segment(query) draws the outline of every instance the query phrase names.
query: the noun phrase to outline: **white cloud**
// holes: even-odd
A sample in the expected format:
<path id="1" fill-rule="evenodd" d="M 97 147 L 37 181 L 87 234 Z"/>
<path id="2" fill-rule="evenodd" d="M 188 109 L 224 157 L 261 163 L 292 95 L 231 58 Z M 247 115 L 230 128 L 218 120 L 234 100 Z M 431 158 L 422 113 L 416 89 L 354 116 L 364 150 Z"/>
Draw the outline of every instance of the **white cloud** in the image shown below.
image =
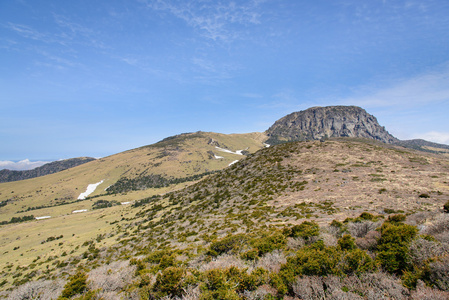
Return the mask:
<path id="1" fill-rule="evenodd" d="M 446 64 L 437 70 L 431 71 L 406 79 L 398 80 L 387 87 L 378 89 L 371 87 L 363 88 L 358 91 L 356 96 L 339 100 L 343 104 L 349 103 L 358 105 L 364 107 L 385 107 L 400 106 L 404 108 L 418 107 L 423 105 L 438 104 L 449 100 L 449 64 Z"/>
<path id="2" fill-rule="evenodd" d="M 416 134 L 414 137 L 414 138 L 427 140 L 430 141 L 443 144 L 448 144 L 449 146 L 449 132 L 440 132 L 432 131 L 430 132 L 429 132 L 421 134 Z"/>
<path id="3" fill-rule="evenodd" d="M 26 159 L 18 162 L 8 161 L 0 161 L 0 169 L 19 170 L 30 170 L 41 166 L 47 163 L 49 163 L 49 161 L 31 161 L 28 159 Z"/>
<path id="4" fill-rule="evenodd" d="M 230 41 L 239 38 L 241 33 L 236 31 L 231 28 L 233 24 L 250 25 L 260 24 L 261 13 L 256 9 L 263 1 L 248 1 L 247 3 L 238 5 L 234 2 L 229 2 L 201 1 L 197 2 L 187 1 L 168 1 L 156 0 L 146 2 L 149 8 L 161 11 L 166 11 L 183 20 L 190 26 L 199 30 L 206 37 L 215 41 Z"/>

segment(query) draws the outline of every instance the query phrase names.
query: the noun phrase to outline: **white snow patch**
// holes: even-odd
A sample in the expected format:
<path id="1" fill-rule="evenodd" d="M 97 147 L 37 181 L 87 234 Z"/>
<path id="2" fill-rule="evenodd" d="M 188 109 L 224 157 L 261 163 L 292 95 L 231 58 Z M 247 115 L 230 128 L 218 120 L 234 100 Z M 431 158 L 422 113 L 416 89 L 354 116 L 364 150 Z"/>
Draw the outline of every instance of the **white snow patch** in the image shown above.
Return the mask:
<path id="1" fill-rule="evenodd" d="M 232 162 L 227 166 L 230 166 L 238 162 L 240 160 L 236 160 Z"/>
<path id="2" fill-rule="evenodd" d="M 238 150 L 235 152 L 232 151 L 227 149 L 221 148 L 216 146 L 215 148 L 219 150 L 220 151 L 233 154 L 242 155 L 243 155 L 242 152 L 243 151 L 245 150 Z"/>
<path id="3" fill-rule="evenodd" d="M 86 192 L 82 193 L 79 195 L 78 200 L 83 200 L 87 197 L 92 193 L 93 193 L 98 186 L 104 182 L 104 180 L 101 180 L 100 182 L 93 184 L 89 184 L 86 190 Z"/>
<path id="4" fill-rule="evenodd" d="M 52 217 L 50 216 L 43 216 L 39 217 L 35 217 L 36 220 L 48 219 Z"/>
<path id="5" fill-rule="evenodd" d="M 217 159 L 222 159 L 225 157 L 219 156 L 218 156 L 214 154 L 214 158 Z"/>
<path id="6" fill-rule="evenodd" d="M 86 209 L 80 209 L 82 210 L 76 210 L 72 211 L 72 215 L 74 213 L 80 213 L 89 211 Z"/>
<path id="7" fill-rule="evenodd" d="M 262 144 L 267 148 L 271 146 L 270 144 L 264 143 Z"/>
<path id="8" fill-rule="evenodd" d="M 121 202 L 121 205 L 127 205 L 131 203 L 130 201 L 128 202 Z"/>

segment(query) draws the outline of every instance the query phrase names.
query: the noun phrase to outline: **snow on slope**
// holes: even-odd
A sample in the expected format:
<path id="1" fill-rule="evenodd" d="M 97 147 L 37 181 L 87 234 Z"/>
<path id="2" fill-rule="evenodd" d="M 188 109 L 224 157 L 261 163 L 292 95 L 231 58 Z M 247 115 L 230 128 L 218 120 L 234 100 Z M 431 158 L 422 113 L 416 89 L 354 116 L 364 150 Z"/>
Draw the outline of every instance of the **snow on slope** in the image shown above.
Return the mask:
<path id="1" fill-rule="evenodd" d="M 242 152 L 243 151 L 245 150 L 238 150 L 235 152 L 232 151 L 227 149 L 221 148 L 216 146 L 215 148 L 219 150 L 220 151 L 233 154 L 242 155 L 243 155 Z"/>
<path id="2" fill-rule="evenodd" d="M 103 180 L 100 181 L 100 182 L 93 184 L 89 184 L 86 190 L 86 192 L 80 194 L 78 198 L 78 200 L 83 200 L 87 197 L 94 192 L 97 187 L 105 181 Z"/>
<path id="3" fill-rule="evenodd" d="M 232 162 L 227 166 L 230 166 L 238 162 L 240 160 L 236 160 Z"/>

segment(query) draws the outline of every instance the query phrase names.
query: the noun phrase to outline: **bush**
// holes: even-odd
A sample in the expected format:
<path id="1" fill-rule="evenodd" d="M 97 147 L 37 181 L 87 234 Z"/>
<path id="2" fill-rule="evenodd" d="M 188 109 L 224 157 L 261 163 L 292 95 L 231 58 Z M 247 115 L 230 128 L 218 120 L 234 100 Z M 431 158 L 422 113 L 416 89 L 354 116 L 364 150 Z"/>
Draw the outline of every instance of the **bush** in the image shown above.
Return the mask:
<path id="1" fill-rule="evenodd" d="M 278 232 L 277 233 L 259 238 L 252 241 L 252 244 L 254 248 L 258 249 L 259 253 L 259 256 L 277 249 L 281 249 L 285 247 L 287 242 L 286 238 L 282 233 Z"/>
<path id="2" fill-rule="evenodd" d="M 65 298 L 69 298 L 78 294 L 80 294 L 86 291 L 87 289 L 87 278 L 88 278 L 87 274 L 83 271 L 78 271 L 77 273 L 72 276 L 68 278 L 68 281 L 64 287 L 64 288 L 62 292 L 62 297 Z"/>
<path id="3" fill-rule="evenodd" d="M 342 262 L 339 268 L 341 268 L 342 272 L 349 275 L 353 274 L 358 275 L 368 272 L 374 271 L 377 268 L 372 258 L 364 251 L 360 249 L 353 249 L 345 254 L 342 259 Z"/>
<path id="4" fill-rule="evenodd" d="M 158 299 L 167 296 L 181 296 L 182 290 L 182 286 L 183 278 L 185 274 L 185 270 L 181 268 L 173 267 L 168 267 L 156 276 L 156 281 L 153 288 L 154 296 Z"/>
<path id="5" fill-rule="evenodd" d="M 305 275 L 313 275 L 324 276 L 330 274 L 338 274 L 337 263 L 340 261 L 342 253 L 334 247 L 326 247 L 322 241 L 319 241 L 311 245 L 304 247 L 297 252 L 296 256 L 287 258 L 287 263 L 281 266 L 281 272 L 288 281 L 292 280 L 292 276 Z M 293 282 L 287 282 L 290 284 Z"/>
<path id="6" fill-rule="evenodd" d="M 213 256 L 218 256 L 218 255 L 232 251 L 237 251 L 241 249 L 248 242 L 249 238 L 244 234 L 236 234 L 238 235 L 234 235 L 228 236 L 222 239 L 213 241 L 210 246 L 209 248 L 210 248 L 208 253 Z"/>
<path id="7" fill-rule="evenodd" d="M 409 265 L 409 245 L 419 230 L 415 226 L 399 223 L 393 223 L 385 222 L 380 229 L 381 235 L 380 239 L 378 240 L 376 260 L 384 267 L 387 272 L 400 274 L 402 271 L 406 270 Z"/>
<path id="8" fill-rule="evenodd" d="M 354 243 L 355 239 L 354 238 L 347 234 L 340 238 L 337 243 L 340 249 L 343 250 L 352 250 L 356 248 L 355 241 Z"/>
<path id="9" fill-rule="evenodd" d="M 300 237 L 306 240 L 308 240 L 312 237 L 314 236 L 318 236 L 320 231 L 319 225 L 315 222 L 304 221 L 304 222 L 299 225 L 297 225 L 293 226 L 290 230 L 290 232 L 287 232 L 289 237 Z"/>

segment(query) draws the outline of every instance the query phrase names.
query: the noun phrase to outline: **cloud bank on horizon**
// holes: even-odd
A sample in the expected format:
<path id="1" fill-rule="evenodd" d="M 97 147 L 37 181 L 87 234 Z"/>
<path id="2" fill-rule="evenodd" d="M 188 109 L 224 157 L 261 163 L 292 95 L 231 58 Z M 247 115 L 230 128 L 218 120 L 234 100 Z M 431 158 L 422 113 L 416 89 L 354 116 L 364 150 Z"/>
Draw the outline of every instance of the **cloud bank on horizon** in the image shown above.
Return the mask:
<path id="1" fill-rule="evenodd" d="M 0 170 L 5 169 L 18 171 L 21 170 L 30 170 L 41 166 L 50 162 L 51 161 L 31 161 L 28 159 L 27 159 L 20 161 L 16 162 L 12 161 L 0 161 Z"/>
<path id="2" fill-rule="evenodd" d="M 449 44 L 449 2 L 438 0 L 359 1 L 355 0 L 318 1 L 258 0 L 226 1 L 133 0 L 127 1 L 44 1 L 21 0 L 0 2 L 0 145 L 0 159 L 9 161 L 47 157 L 66 158 L 84 156 L 104 156 L 155 142 L 170 135 L 199 130 L 228 133 L 262 131 L 286 114 L 313 106 L 338 105 L 356 105 L 364 108 L 394 135 L 401 139 L 422 138 L 436 142 L 449 144 Z"/>

